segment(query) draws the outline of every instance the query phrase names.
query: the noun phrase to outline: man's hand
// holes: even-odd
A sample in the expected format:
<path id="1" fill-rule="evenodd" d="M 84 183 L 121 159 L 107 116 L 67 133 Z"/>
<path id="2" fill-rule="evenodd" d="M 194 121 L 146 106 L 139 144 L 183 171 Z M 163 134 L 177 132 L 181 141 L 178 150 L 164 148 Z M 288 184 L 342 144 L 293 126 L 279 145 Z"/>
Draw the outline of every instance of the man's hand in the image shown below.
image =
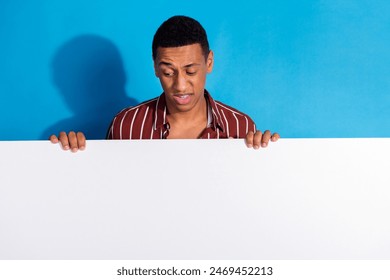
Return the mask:
<path id="1" fill-rule="evenodd" d="M 65 133 L 67 132 L 60 132 L 59 136 L 58 137 L 55 135 L 51 135 L 49 139 L 52 143 L 60 143 L 63 149 L 65 150 L 69 150 L 69 148 L 72 152 L 76 152 L 79 150 L 84 150 L 86 146 L 86 139 L 83 133 L 79 132 L 75 133 L 76 132 L 72 131 L 67 134 Z"/>
<path id="2" fill-rule="evenodd" d="M 264 148 L 268 146 L 269 141 L 271 140 L 271 142 L 276 142 L 280 137 L 281 136 L 277 133 L 271 134 L 270 130 L 266 130 L 263 134 L 261 131 L 257 130 L 255 134 L 253 131 L 249 131 L 249 132 L 246 136 L 246 144 L 248 148 L 251 148 L 258 149 L 262 146 Z"/>

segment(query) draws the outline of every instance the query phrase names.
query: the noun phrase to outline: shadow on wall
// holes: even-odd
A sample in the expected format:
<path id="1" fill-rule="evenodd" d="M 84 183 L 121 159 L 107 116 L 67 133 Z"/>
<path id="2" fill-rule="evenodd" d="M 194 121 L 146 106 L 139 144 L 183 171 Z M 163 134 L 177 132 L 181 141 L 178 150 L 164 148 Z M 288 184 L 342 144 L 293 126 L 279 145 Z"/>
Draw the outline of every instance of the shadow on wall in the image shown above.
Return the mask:
<path id="1" fill-rule="evenodd" d="M 42 135 L 42 139 L 47 139 L 52 134 L 57 134 L 61 131 L 83 131 L 88 139 L 105 139 L 108 128 L 115 114 L 126 107 L 133 106 L 139 103 L 134 99 L 128 97 L 125 92 L 126 76 L 120 54 L 117 48 L 111 41 L 99 36 L 93 35 L 83 35 L 74 38 L 62 45 L 55 54 L 52 61 L 52 73 L 53 81 L 63 98 L 69 108 L 74 115 L 69 118 L 61 120 L 46 129 Z"/>

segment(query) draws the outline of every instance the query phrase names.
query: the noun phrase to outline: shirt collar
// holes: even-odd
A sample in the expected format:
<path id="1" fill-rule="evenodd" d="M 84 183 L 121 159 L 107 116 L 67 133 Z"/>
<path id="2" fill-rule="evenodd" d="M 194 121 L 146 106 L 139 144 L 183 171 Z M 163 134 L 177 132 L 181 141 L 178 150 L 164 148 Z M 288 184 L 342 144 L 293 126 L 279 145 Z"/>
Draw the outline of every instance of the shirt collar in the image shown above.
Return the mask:
<path id="1" fill-rule="evenodd" d="M 220 113 L 216 105 L 216 103 L 207 90 L 205 90 L 204 93 L 208 106 L 208 125 L 214 129 L 221 129 L 223 133 L 225 129 Z M 156 130 L 163 126 L 165 126 L 168 124 L 166 116 L 167 114 L 167 109 L 165 96 L 163 92 L 157 99 L 154 119 L 154 123 L 153 127 L 155 131 Z M 209 113 L 211 109 L 211 114 Z"/>
<path id="2" fill-rule="evenodd" d="M 167 117 L 166 119 L 167 109 L 166 105 L 165 96 L 163 92 L 157 99 L 155 113 L 154 119 L 154 123 L 153 127 L 155 131 L 156 130 L 162 126 L 163 126 L 167 124 Z"/>
<path id="3" fill-rule="evenodd" d="M 221 115 L 216 105 L 216 103 L 207 90 L 205 90 L 205 97 L 208 102 L 209 106 L 209 109 L 211 109 L 212 117 L 211 127 L 214 129 L 216 129 L 218 128 L 222 130 L 222 133 L 225 129 L 224 125 L 222 121 Z"/>

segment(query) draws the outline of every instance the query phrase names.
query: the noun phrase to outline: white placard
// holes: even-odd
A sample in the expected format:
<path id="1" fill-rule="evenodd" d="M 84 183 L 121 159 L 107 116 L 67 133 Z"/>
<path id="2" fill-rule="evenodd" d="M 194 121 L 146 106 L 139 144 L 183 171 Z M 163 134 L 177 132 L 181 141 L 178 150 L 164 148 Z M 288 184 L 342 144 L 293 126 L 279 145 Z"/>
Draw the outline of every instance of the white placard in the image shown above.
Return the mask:
<path id="1" fill-rule="evenodd" d="M 87 151 L 75 153 L 65 152 L 47 141 L 0 142 L 0 259 L 177 259 L 269 259 L 390 259 L 390 177 L 389 173 L 390 139 L 282 139 L 277 143 L 273 143 L 266 149 L 257 150 L 247 149 L 242 140 L 93 141 L 88 141 Z"/>

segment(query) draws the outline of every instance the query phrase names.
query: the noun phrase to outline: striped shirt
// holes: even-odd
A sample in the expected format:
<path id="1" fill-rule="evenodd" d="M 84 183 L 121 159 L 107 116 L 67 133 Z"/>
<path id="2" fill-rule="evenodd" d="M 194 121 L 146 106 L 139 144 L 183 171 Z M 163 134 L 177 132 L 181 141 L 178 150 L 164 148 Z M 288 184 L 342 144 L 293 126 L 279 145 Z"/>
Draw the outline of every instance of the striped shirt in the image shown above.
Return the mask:
<path id="1" fill-rule="evenodd" d="M 169 124 L 166 117 L 168 115 L 164 92 L 159 97 L 146 101 L 134 107 L 124 109 L 116 115 L 112 122 L 107 135 L 107 139 L 166 139 L 169 134 Z M 252 119 L 245 114 L 229 106 L 214 100 L 205 89 L 205 96 L 208 106 L 208 124 L 201 134 L 199 138 L 204 139 L 235 138 L 244 138 L 249 131 L 256 131 L 255 125 Z"/>

